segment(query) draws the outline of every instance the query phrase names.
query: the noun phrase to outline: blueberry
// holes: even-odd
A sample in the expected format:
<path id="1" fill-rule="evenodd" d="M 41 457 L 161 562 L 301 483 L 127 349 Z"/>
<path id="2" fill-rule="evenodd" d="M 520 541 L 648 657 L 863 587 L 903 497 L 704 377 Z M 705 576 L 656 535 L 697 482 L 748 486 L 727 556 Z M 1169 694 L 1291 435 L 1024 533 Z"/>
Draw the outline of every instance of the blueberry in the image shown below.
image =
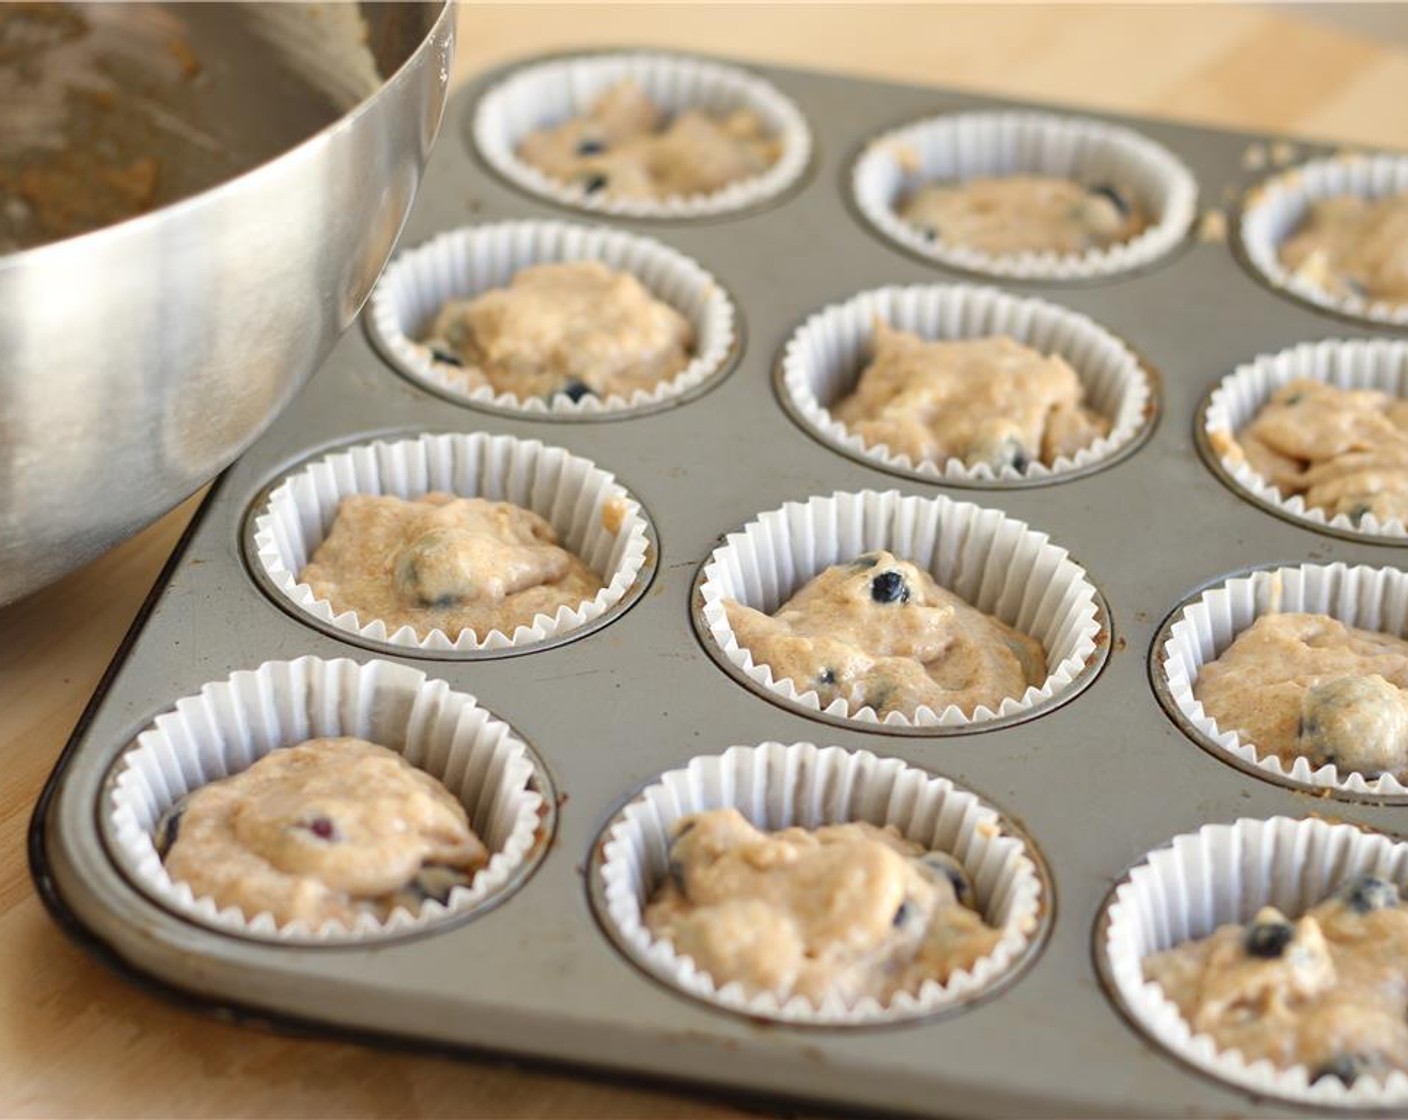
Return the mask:
<path id="1" fill-rule="evenodd" d="M 299 826 L 310 832 L 316 837 L 322 840 L 331 841 L 338 839 L 337 829 L 333 821 L 326 817 L 315 817 Z"/>
<path id="2" fill-rule="evenodd" d="M 1401 901 L 1397 885 L 1382 878 L 1366 874 L 1358 876 L 1343 883 L 1336 892 L 1336 897 L 1356 913 L 1363 914 L 1377 910 L 1397 907 Z"/>
<path id="3" fill-rule="evenodd" d="M 429 350 L 434 361 L 456 367 L 463 368 L 464 363 L 458 354 L 441 347 L 431 344 Z"/>
<path id="4" fill-rule="evenodd" d="M 1311 1075 L 1312 1084 L 1326 1077 L 1337 1078 L 1348 1087 L 1353 1085 L 1361 1075 L 1382 1073 L 1385 1064 L 1379 1056 L 1352 1053 L 1339 1055 L 1316 1068 Z"/>
<path id="5" fill-rule="evenodd" d="M 952 886 L 956 896 L 960 902 L 971 905 L 973 900 L 971 884 L 965 870 L 959 861 L 950 854 L 939 851 L 930 851 L 918 857 L 919 865 L 930 875 L 947 879 Z"/>
<path id="6" fill-rule="evenodd" d="M 606 145 L 603 141 L 593 138 L 584 138 L 577 143 L 576 154 L 580 157 L 587 157 L 601 154 L 606 151 Z"/>
<path id="7" fill-rule="evenodd" d="M 939 230 L 930 224 L 917 227 L 922 237 L 927 241 L 934 242 L 939 239 Z"/>
<path id="8" fill-rule="evenodd" d="M 1123 194 L 1114 186 L 1107 184 L 1099 184 L 1089 188 L 1089 193 L 1106 198 L 1116 209 L 1122 217 L 1127 217 L 1130 212 L 1130 204 Z"/>
<path id="9" fill-rule="evenodd" d="M 1019 447 L 1011 454 L 1011 464 L 1014 469 L 1019 472 L 1025 471 L 1030 466 L 1030 458 L 1024 449 Z"/>
<path id="10" fill-rule="evenodd" d="M 836 682 L 836 674 L 834 669 L 829 667 L 822 670 L 818 675 L 817 679 L 820 684 L 825 685 L 834 685 Z"/>
<path id="11" fill-rule="evenodd" d="M 1363 503 L 1359 503 L 1354 506 L 1348 511 L 1348 515 L 1353 524 L 1358 525 L 1362 522 L 1363 518 L 1371 512 L 1371 507 Z"/>
<path id="12" fill-rule="evenodd" d="M 1243 939 L 1243 948 L 1249 956 L 1264 959 L 1276 959 L 1281 957 L 1294 937 L 1294 930 L 1290 923 L 1283 921 L 1258 921 L 1248 927 Z"/>
<path id="13" fill-rule="evenodd" d="M 154 841 L 158 854 L 164 859 L 178 838 L 181 821 L 185 810 L 185 804 L 183 800 L 169 807 L 157 822 Z"/>
<path id="14" fill-rule="evenodd" d="M 877 713 L 884 712 L 894 697 L 895 689 L 893 685 L 886 683 L 874 683 L 864 698 L 864 706 L 868 706 Z"/>
<path id="15" fill-rule="evenodd" d="M 897 571 L 889 570 L 878 574 L 872 578 L 870 586 L 871 596 L 875 602 L 884 604 L 909 602 L 910 592 L 902 574 Z"/>
<path id="16" fill-rule="evenodd" d="M 446 905 L 455 886 L 467 886 L 471 879 L 460 869 L 442 864 L 426 863 L 406 888 L 418 901 L 432 900 Z"/>
<path id="17" fill-rule="evenodd" d="M 574 403 L 579 402 L 585 397 L 596 395 L 593 389 L 580 379 L 571 377 L 557 392 L 566 397 Z"/>
<path id="18" fill-rule="evenodd" d="M 879 561 L 878 555 L 873 553 L 865 553 L 853 560 L 850 565 L 854 570 L 867 570 L 876 566 Z"/>
<path id="19" fill-rule="evenodd" d="M 584 177 L 581 181 L 581 185 L 584 192 L 589 195 L 596 193 L 604 189 L 608 183 L 608 177 L 604 174 L 597 173 Z"/>

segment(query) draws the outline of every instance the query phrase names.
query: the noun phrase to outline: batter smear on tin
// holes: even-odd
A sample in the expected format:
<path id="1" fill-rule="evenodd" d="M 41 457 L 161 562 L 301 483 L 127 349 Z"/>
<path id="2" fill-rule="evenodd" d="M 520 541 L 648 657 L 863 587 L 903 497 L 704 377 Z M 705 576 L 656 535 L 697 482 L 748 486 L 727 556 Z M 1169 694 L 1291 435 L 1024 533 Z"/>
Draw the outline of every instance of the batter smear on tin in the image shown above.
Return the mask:
<path id="1" fill-rule="evenodd" d="M 668 877 L 645 908 L 644 922 L 653 935 L 670 941 L 722 987 L 738 981 L 749 995 L 771 992 L 780 1002 L 799 995 L 817 1005 L 831 995 L 851 1004 L 867 996 L 886 1004 L 897 992 L 916 993 L 927 979 L 943 983 L 958 970 L 969 970 L 995 948 L 1002 935 L 978 913 L 971 885 L 960 862 L 944 852 L 928 852 L 893 829 L 862 823 L 830 825 L 810 831 L 795 827 L 771 833 L 758 830 L 733 808 L 685 816 L 675 825 Z"/>
<path id="2" fill-rule="evenodd" d="M 938 714 L 953 704 L 969 717 L 981 706 L 996 712 L 1005 698 L 1021 698 L 1030 686 L 1043 684 L 1047 676 L 1046 652 L 1037 640 L 980 611 L 935 582 L 927 572 L 882 550 L 824 570 L 770 616 L 731 599 L 723 604 L 735 638 L 758 664 L 767 664 L 775 679 L 790 679 L 798 692 L 815 691 L 823 708 L 840 698 L 855 712 L 868 706 L 882 719 L 891 712 L 911 716 L 923 705 Z"/>

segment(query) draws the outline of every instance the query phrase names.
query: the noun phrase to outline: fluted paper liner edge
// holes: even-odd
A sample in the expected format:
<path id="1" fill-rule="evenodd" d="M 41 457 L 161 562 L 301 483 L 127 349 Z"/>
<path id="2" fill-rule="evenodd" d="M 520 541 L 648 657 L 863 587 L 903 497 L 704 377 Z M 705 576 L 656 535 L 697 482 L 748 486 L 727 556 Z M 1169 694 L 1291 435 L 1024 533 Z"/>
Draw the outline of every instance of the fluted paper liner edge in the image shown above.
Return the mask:
<path id="1" fill-rule="evenodd" d="M 882 723 L 898 727 L 975 727 L 993 719 L 1019 715 L 1068 692 L 1095 657 L 1103 637 L 1095 588 L 1082 568 L 1044 534 L 1001 512 L 941 496 L 925 498 L 892 492 L 863 491 L 815 497 L 760 514 L 716 548 L 703 568 L 699 587 L 703 619 L 713 642 L 749 681 L 801 708 L 873 726 L 881 722 L 869 706 L 854 711 L 842 697 L 823 710 L 815 690 L 799 691 L 790 678 L 775 679 L 768 665 L 756 662 L 733 634 L 724 604 L 729 598 L 769 614 L 827 566 L 849 562 L 862 553 L 883 548 L 923 569 L 975 607 L 1040 640 L 1047 652 L 1048 678 L 1040 685 L 1030 685 L 1022 696 L 1005 698 L 996 711 L 980 705 L 969 717 L 953 704 L 938 714 L 923 706 L 910 716 L 891 711 Z"/>
<path id="2" fill-rule="evenodd" d="M 864 217 L 887 237 L 914 252 L 948 266 L 994 276 L 1028 280 L 1081 280 L 1113 275 L 1147 266 L 1172 251 L 1185 237 L 1197 212 L 1197 183 L 1186 165 L 1167 148 L 1128 128 L 1084 117 L 1025 111 L 984 111 L 940 114 L 887 132 L 869 142 L 852 172 L 851 190 Z M 1090 185 L 1110 183 L 1136 194 L 1151 217 L 1150 226 L 1128 241 L 1080 253 L 1032 252 L 997 254 L 926 239 L 916 227 L 898 217 L 899 199 L 927 182 L 1016 175 L 1037 174 L 1068 178 Z"/>
<path id="3" fill-rule="evenodd" d="M 541 417 L 579 418 L 621 414 L 656 407 L 698 388 L 723 371 L 735 347 L 737 314 L 733 302 L 718 281 L 694 260 L 652 238 L 603 227 L 556 221 L 502 221 L 452 230 L 398 256 L 387 269 L 370 297 L 367 313 L 373 332 L 396 367 L 412 380 L 464 402 Z M 575 402 L 563 393 L 525 398 L 484 385 L 469 388 L 457 378 L 457 367 L 437 361 L 419 339 L 427 333 L 436 315 L 448 301 L 475 297 L 495 288 L 507 287 L 517 273 L 535 264 L 595 261 L 635 277 L 652 296 L 670 306 L 690 322 L 694 332 L 693 354 L 682 371 L 648 389 L 638 388 L 629 397 L 588 395 Z"/>
<path id="4" fill-rule="evenodd" d="M 1255 1094 L 1323 1106 L 1400 1107 L 1408 1105 L 1408 1075 L 1396 1071 L 1382 1081 L 1363 1076 L 1350 1088 L 1331 1076 L 1311 1083 L 1311 1071 L 1301 1065 L 1280 1070 L 1265 1059 L 1249 1064 L 1237 1050 L 1220 1051 L 1209 1034 L 1196 1034 L 1156 983 L 1143 979 L 1143 958 L 1212 933 L 1220 924 L 1249 922 L 1263 905 L 1272 905 L 1293 919 L 1330 895 L 1342 880 L 1360 874 L 1375 874 L 1395 881 L 1408 895 L 1408 845 L 1348 824 L 1278 817 L 1267 820 L 1242 819 L 1230 824 L 1209 824 L 1152 852 L 1116 888 L 1106 914 L 1102 948 L 1117 995 L 1140 1024 L 1160 1045 L 1203 1071 Z"/>
<path id="5" fill-rule="evenodd" d="M 120 759 L 103 801 L 115 859 L 146 893 L 167 907 L 215 930 L 285 943 L 334 944 L 419 931 L 468 912 L 500 893 L 534 850 L 543 798 L 532 786 L 535 768 L 525 746 L 509 726 L 478 705 L 474 698 L 412 668 L 381 661 L 366 663 L 305 657 L 292 661 L 270 662 L 207 685 L 152 721 Z M 471 825 L 492 855 L 468 886 L 456 886 L 445 904 L 427 899 L 415 916 L 398 907 L 385 922 L 363 914 L 352 927 L 332 922 L 314 930 L 301 921 L 278 926 L 271 914 L 245 915 L 235 906 L 222 907 L 168 877 L 152 835 L 163 812 L 191 790 L 244 770 L 269 753 L 316 737 L 359 737 L 393 750 L 441 781 L 468 811 Z"/>
<path id="6" fill-rule="evenodd" d="M 1153 382 L 1141 361 L 1124 342 L 1084 315 L 1036 298 L 1014 296 L 994 288 L 969 285 L 911 285 L 868 290 L 813 314 L 788 340 L 782 356 L 782 384 L 788 398 L 805 423 L 831 445 L 928 482 L 1042 481 L 1092 467 L 1119 454 L 1150 427 L 1157 404 Z M 872 356 L 875 319 L 932 341 L 1007 336 L 1046 355 L 1059 355 L 1071 365 L 1084 388 L 1086 405 L 1112 421 L 1110 432 L 1070 456 L 1060 456 L 1049 466 L 1034 458 L 1022 471 L 1008 465 L 995 470 L 988 464 L 969 466 L 956 457 L 937 462 L 892 453 L 886 444 L 869 444 L 834 417 L 829 408 L 854 390 L 862 370 Z"/>
<path id="7" fill-rule="evenodd" d="M 695 757 L 686 767 L 665 773 L 630 802 L 604 836 L 601 876 L 607 918 L 627 945 L 629 954 L 650 973 L 690 994 L 743 1014 L 796 1023 L 840 1025 L 892 1022 L 925 1016 L 968 1002 L 1005 977 L 1028 952 L 1050 905 L 1026 842 L 1002 829 L 998 811 L 951 782 L 893 758 L 806 743 L 766 742 L 756 746 L 733 746 L 719 755 Z M 910 840 L 957 856 L 970 876 L 981 912 L 1003 934 L 994 951 L 972 968 L 954 973 L 944 985 L 930 979 L 915 993 L 897 993 L 886 1007 L 870 996 L 850 1005 L 831 995 L 818 1006 L 797 995 L 782 1003 L 771 992 L 749 997 L 737 982 L 720 987 L 667 940 L 654 938 L 642 922 L 643 906 L 667 872 L 671 824 L 688 813 L 733 806 L 759 828 L 771 830 L 864 820 L 879 826 L 892 823 Z"/>
<path id="8" fill-rule="evenodd" d="M 810 163 L 813 141 L 805 117 L 795 103 L 772 84 L 739 67 L 676 54 L 638 51 L 583 55 L 532 64 L 513 73 L 483 95 L 474 115 L 472 134 L 477 149 L 490 166 L 521 189 L 574 209 L 617 217 L 683 219 L 721 216 L 755 207 L 781 195 L 799 181 Z M 671 113 L 692 107 L 721 113 L 745 107 L 756 112 L 780 141 L 779 159 L 764 172 L 728 184 L 715 192 L 657 199 L 621 198 L 602 193 L 588 194 L 579 186 L 563 183 L 517 157 L 517 145 L 529 132 L 585 113 L 605 88 L 627 77 L 635 79 L 654 103 Z"/>
<path id="9" fill-rule="evenodd" d="M 501 650 L 526 646 L 568 633 L 616 608 L 641 576 L 649 549 L 646 519 L 638 503 L 609 474 L 586 459 L 534 440 L 478 432 L 422 435 L 398 440 L 379 440 L 329 454 L 290 473 L 271 493 L 254 520 L 254 555 L 279 595 L 315 619 L 362 638 L 429 652 Z M 320 599 L 297 577 L 331 527 L 341 500 L 352 494 L 387 494 L 410 500 L 435 490 L 513 503 L 536 512 L 552 525 L 562 546 L 578 555 L 604 581 L 602 591 L 576 607 L 561 606 L 552 617 L 542 614 L 510 635 L 496 628 L 483 637 L 469 629 L 452 638 L 438 627 L 421 636 L 408 624 L 391 633 L 380 619 L 364 619 L 353 609 L 336 614 L 328 600 Z M 619 516 L 620 526 L 607 526 Z"/>

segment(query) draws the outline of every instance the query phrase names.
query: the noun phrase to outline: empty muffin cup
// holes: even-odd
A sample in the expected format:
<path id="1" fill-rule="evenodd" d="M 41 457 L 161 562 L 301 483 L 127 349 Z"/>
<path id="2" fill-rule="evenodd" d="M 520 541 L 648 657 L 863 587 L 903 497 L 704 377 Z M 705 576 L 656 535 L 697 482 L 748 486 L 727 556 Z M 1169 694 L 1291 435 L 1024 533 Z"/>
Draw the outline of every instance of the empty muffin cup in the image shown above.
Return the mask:
<path id="1" fill-rule="evenodd" d="M 453 230 L 400 255 L 390 264 L 370 297 L 366 318 L 372 338 L 385 357 L 406 377 L 444 396 L 493 411 L 556 419 L 602 418 L 653 410 L 694 394 L 725 370 L 736 347 L 736 312 L 731 299 L 715 279 L 696 262 L 653 239 L 611 229 L 553 221 L 508 221 Z M 651 295 L 680 313 L 693 329 L 692 355 L 684 369 L 648 390 L 636 389 L 630 396 L 556 393 L 546 397 L 523 397 L 485 385 L 469 388 L 458 375 L 462 368 L 422 343 L 439 311 L 448 301 L 467 299 L 510 284 L 517 273 L 536 264 L 596 262 L 634 277 Z"/>
<path id="2" fill-rule="evenodd" d="M 1280 388 L 1295 380 L 1309 379 L 1346 390 L 1377 390 L 1399 398 L 1408 396 L 1408 341 L 1380 340 L 1329 340 L 1302 344 L 1276 353 L 1261 355 L 1231 372 L 1207 395 L 1198 423 L 1200 448 L 1214 470 L 1247 499 L 1273 513 L 1313 529 L 1364 541 L 1391 544 L 1408 544 L 1408 529 L 1400 519 L 1379 521 L 1370 510 L 1353 519 L 1348 512 L 1331 515 L 1319 507 L 1308 506 L 1302 496 L 1285 494 L 1250 466 L 1236 438 Z"/>
<path id="3" fill-rule="evenodd" d="M 1167 149 L 1130 129 L 1089 118 L 1024 111 L 988 111 L 944 114 L 894 129 L 869 142 L 852 171 L 852 191 L 860 212 L 880 233 L 908 250 L 949 267 L 1013 279 L 1062 281 L 1095 279 L 1145 267 L 1172 251 L 1184 238 L 1196 214 L 1197 184 L 1187 166 Z M 958 183 L 976 178 L 1002 178 L 1020 175 L 1051 176 L 1133 195 L 1149 218 L 1149 225 L 1129 240 L 1078 252 L 1034 251 L 991 253 L 934 237 L 899 216 L 899 208 L 912 193 L 929 182 Z"/>
<path id="4" fill-rule="evenodd" d="M 486 93 L 477 106 L 472 125 L 473 143 L 490 167 L 519 188 L 567 207 L 620 217 L 678 219 L 714 217 L 753 208 L 780 196 L 800 180 L 811 160 L 812 140 L 805 118 L 795 103 L 770 83 L 737 67 L 685 56 L 651 52 L 628 52 L 587 55 L 542 61 L 518 69 Z M 585 114 L 604 91 L 624 80 L 634 80 L 653 103 L 672 116 L 690 108 L 717 115 L 751 109 L 780 144 L 778 159 L 763 171 L 710 192 L 655 198 L 624 197 L 555 179 L 517 155 L 518 146 L 529 133 Z"/>
<path id="5" fill-rule="evenodd" d="M 534 440 L 478 432 L 422 435 L 405 439 L 376 441 L 327 454 L 288 473 L 257 502 L 245 536 L 247 558 L 260 583 L 277 602 L 321 629 L 371 647 L 402 654 L 471 658 L 516 652 L 581 636 L 624 611 L 646 589 L 655 563 L 654 533 L 642 508 L 611 475 L 588 460 Z M 348 609 L 339 613 L 298 577 L 334 524 L 341 501 L 351 495 L 390 495 L 410 501 L 433 491 L 512 503 L 544 517 L 555 532 L 561 546 L 581 558 L 604 584 L 594 597 L 575 606 L 562 606 L 550 617 L 542 613 L 510 634 L 496 628 L 483 635 L 467 629 L 454 636 L 436 628 L 422 635 L 408 624 L 392 631 L 384 621 Z"/>
<path id="6" fill-rule="evenodd" d="M 1015 296 L 993 288 L 968 285 L 890 286 L 862 292 L 843 303 L 831 305 L 810 316 L 786 342 L 779 365 L 780 394 L 788 410 L 804 428 L 832 448 L 861 461 L 918 480 L 973 487 L 1038 485 L 1100 469 L 1132 453 L 1151 432 L 1159 405 L 1154 374 L 1123 341 L 1084 315 L 1036 298 Z M 937 462 L 894 452 L 885 444 L 868 444 L 833 415 L 831 409 L 853 392 L 872 352 L 876 320 L 929 341 L 952 341 L 1004 336 L 1041 353 L 1061 357 L 1073 368 L 1084 392 L 1084 405 L 1110 421 L 1110 431 L 1074 453 L 1058 455 L 1048 466 L 1033 455 L 1026 464 L 968 464 L 956 457 Z"/>
<path id="7" fill-rule="evenodd" d="M 419 932 L 465 916 L 503 899 L 529 874 L 545 851 L 553 830 L 555 803 L 552 787 L 535 755 L 507 724 L 489 714 L 472 697 L 398 663 L 303 658 L 269 663 L 209 684 L 157 717 L 117 759 L 105 785 L 99 812 L 105 841 L 120 870 L 145 894 L 164 907 L 216 931 L 287 944 L 333 945 Z M 314 929 L 301 920 L 279 925 L 270 913 L 249 914 L 193 893 L 189 885 L 169 877 L 153 837 L 163 814 L 191 791 L 245 770 L 270 753 L 315 737 L 357 737 L 390 749 L 443 783 L 466 809 L 471 826 L 491 855 L 469 884 L 454 886 L 443 903 L 428 897 L 415 914 L 397 907 L 385 921 L 364 913 L 351 926 L 333 921 Z"/>
<path id="8" fill-rule="evenodd" d="M 1281 247 L 1296 231 L 1308 213 L 1312 204 L 1335 196 L 1349 195 L 1371 200 L 1408 192 L 1408 155 L 1382 154 L 1374 155 L 1341 155 L 1310 161 L 1266 179 L 1247 192 L 1241 206 L 1235 239 L 1248 264 L 1271 286 L 1317 306 L 1369 322 L 1408 324 L 1408 301 L 1400 303 L 1380 300 L 1359 292 L 1332 293 L 1308 276 L 1291 271 L 1281 259 Z"/>
<path id="9" fill-rule="evenodd" d="M 706 648 L 728 673 L 767 699 L 825 721 L 892 732 L 928 735 L 977 731 L 1034 717 L 1073 698 L 1097 676 L 1109 652 L 1109 618 L 1103 599 L 1083 569 L 1046 535 L 999 511 L 941 496 L 926 498 L 887 492 L 864 491 L 815 497 L 760 514 L 713 551 L 697 577 L 693 601 L 696 627 Z M 864 553 L 884 549 L 928 572 L 936 582 L 985 613 L 1039 641 L 1046 651 L 1047 678 L 992 708 L 980 705 L 969 715 L 953 704 L 938 712 L 923 705 L 909 715 L 890 710 L 882 719 L 871 706 L 854 707 L 841 696 L 824 707 L 811 684 L 777 676 L 738 641 L 726 612 L 727 599 L 770 615 L 811 579 L 830 566 L 848 563 Z"/>
<path id="10" fill-rule="evenodd" d="M 1202 667 L 1221 656 L 1238 636 L 1264 615 L 1295 612 L 1323 614 L 1352 627 L 1408 638 L 1408 575 L 1397 570 L 1338 564 L 1264 568 L 1217 583 L 1184 601 L 1167 620 L 1153 646 L 1153 670 L 1156 692 L 1171 716 L 1198 744 L 1224 760 L 1279 783 L 1312 790 L 1389 801 L 1408 800 L 1408 789 L 1391 773 L 1372 776 L 1331 763 L 1318 766 L 1301 756 L 1288 766 L 1278 757 L 1245 740 L 1235 729 L 1221 727 L 1192 692 Z"/>
<path id="11" fill-rule="evenodd" d="M 1274 906 L 1292 920 L 1326 898 L 1345 880 L 1366 873 L 1386 879 L 1408 892 L 1408 845 L 1345 823 L 1279 817 L 1205 826 L 1149 854 L 1113 891 L 1097 932 L 1097 959 L 1111 995 L 1130 1017 L 1156 1043 L 1203 1072 L 1252 1094 L 1319 1107 L 1403 1108 L 1408 1102 L 1408 1075 L 1396 1071 L 1384 1078 L 1359 1076 L 1350 1087 L 1337 1077 L 1322 1076 L 1302 1065 L 1279 1069 L 1266 1059 L 1248 1063 L 1238 1050 L 1220 1050 L 1210 1034 L 1196 1033 L 1157 983 L 1144 979 L 1143 962 L 1149 956 L 1209 935 L 1222 924 L 1251 922 L 1263 906 Z"/>
<path id="12" fill-rule="evenodd" d="M 901 1022 L 962 1008 L 1011 981 L 1036 954 L 1052 905 L 1050 880 L 1032 844 L 993 807 L 947 780 L 893 758 L 806 743 L 766 742 L 756 746 L 733 746 L 719 755 L 695 757 L 686 767 L 665 773 L 630 801 L 606 828 L 597 844 L 589 883 L 600 921 L 618 947 L 645 972 L 684 993 L 739 1014 L 800 1025 L 845 1026 Z M 991 952 L 970 968 L 955 971 L 944 984 L 930 978 L 915 992 L 898 992 L 884 1005 L 870 995 L 850 1003 L 833 993 L 818 1005 L 797 994 L 782 1002 L 775 993 L 749 994 L 738 981 L 719 985 L 667 939 L 654 937 L 643 922 L 644 907 L 669 873 L 672 824 L 690 813 L 733 807 L 759 829 L 809 828 L 858 821 L 892 826 L 925 849 L 947 852 L 961 862 L 984 920 L 1002 934 Z"/>

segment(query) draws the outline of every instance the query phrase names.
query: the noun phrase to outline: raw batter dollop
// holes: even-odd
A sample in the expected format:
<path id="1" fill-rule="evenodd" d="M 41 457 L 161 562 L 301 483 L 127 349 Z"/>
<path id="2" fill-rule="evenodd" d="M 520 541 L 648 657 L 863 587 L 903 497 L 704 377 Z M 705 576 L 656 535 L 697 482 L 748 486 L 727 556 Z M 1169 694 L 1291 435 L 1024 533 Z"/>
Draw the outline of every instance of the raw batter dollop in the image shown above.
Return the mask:
<path id="1" fill-rule="evenodd" d="M 718 115 L 691 108 L 672 116 L 654 104 L 636 81 L 627 78 L 604 90 L 585 115 L 527 134 L 517 149 L 518 158 L 560 181 L 581 186 L 586 193 L 625 198 L 653 199 L 710 194 L 732 183 L 761 174 L 777 161 L 782 147 L 757 113 L 745 108 Z"/>
<path id="2" fill-rule="evenodd" d="M 1374 200 L 1345 194 L 1313 202 L 1297 230 L 1280 248 L 1281 262 L 1294 274 L 1338 299 L 1353 296 L 1395 304 L 1408 303 L 1408 192 Z"/>
<path id="3" fill-rule="evenodd" d="M 482 640 L 494 629 L 511 636 L 517 627 L 530 625 L 538 613 L 553 617 L 561 606 L 577 608 L 600 592 L 603 582 L 580 558 L 559 546 L 553 528 L 537 514 L 510 503 L 432 492 L 412 502 L 391 496 L 351 495 L 342 500 L 331 530 L 299 577 L 319 599 L 327 599 L 336 613 L 354 610 L 364 623 L 380 618 L 391 633 L 407 625 L 423 637 L 438 628 L 453 641 L 467 628 Z"/>
<path id="4" fill-rule="evenodd" d="M 1021 472 L 1034 460 L 1050 465 L 1059 457 L 1073 455 L 1110 431 L 1111 421 L 1083 405 L 1084 390 L 1074 370 L 1059 355 L 1046 356 L 1005 336 L 949 341 L 929 341 L 876 320 L 873 358 L 861 374 L 854 391 L 831 408 L 832 415 L 869 446 L 883 445 L 917 463 L 960 459 L 969 467 L 985 464 L 996 470 L 1009 466 Z"/>
<path id="5" fill-rule="evenodd" d="M 455 382 L 470 390 L 484 386 L 525 399 L 562 394 L 577 402 L 588 395 L 629 397 L 636 389 L 649 390 L 679 374 L 690 362 L 695 335 L 691 323 L 670 305 L 654 297 L 636 278 L 592 260 L 532 266 L 517 273 L 507 288 L 492 289 L 473 299 L 451 301 L 438 313 L 425 346 Z"/>
<path id="6" fill-rule="evenodd" d="M 1357 771 L 1371 779 L 1389 773 L 1408 781 L 1408 641 L 1386 634 L 1353 628 L 1325 615 L 1302 613 L 1263 614 L 1234 640 L 1222 655 L 1201 668 L 1192 692 L 1222 731 L 1235 731 L 1262 756 L 1274 755 L 1288 768 L 1302 755 L 1315 767 L 1333 763 L 1342 771 Z"/>
<path id="7" fill-rule="evenodd" d="M 1345 881 L 1335 893 L 1293 923 L 1272 907 L 1262 909 L 1250 925 L 1225 924 L 1206 938 L 1188 942 L 1144 960 L 1144 977 L 1157 983 L 1196 1033 L 1209 1033 L 1221 1049 L 1239 1051 L 1248 1063 L 1265 1058 L 1281 1069 L 1301 1065 L 1309 1069 L 1312 1082 L 1331 1076 L 1351 1085 L 1361 1075 L 1381 1079 L 1393 1070 L 1408 1070 L 1408 914 L 1393 883 L 1368 875 Z"/>
<path id="8" fill-rule="evenodd" d="M 958 183 L 926 183 L 899 206 L 898 214 L 930 240 L 996 255 L 1030 252 L 1078 253 L 1125 242 L 1142 232 L 1150 224 L 1139 203 L 1129 192 L 1110 185 L 1089 186 L 1057 177 L 1018 175 L 998 178 L 977 178 Z"/>
<path id="9" fill-rule="evenodd" d="M 815 690 L 823 708 L 841 697 L 856 711 L 868 705 L 882 718 L 892 711 L 911 716 L 923 704 L 939 714 L 953 704 L 969 716 L 981 705 L 995 711 L 1005 697 L 1021 698 L 1029 685 L 1039 685 L 1047 678 L 1045 651 L 1039 642 L 975 608 L 935 582 L 927 572 L 882 550 L 823 570 L 771 616 L 729 599 L 724 606 L 739 645 L 749 650 L 756 663 L 769 665 L 775 679 L 790 678 L 799 692 Z"/>
<path id="10" fill-rule="evenodd" d="M 927 978 L 945 982 L 955 971 L 968 969 L 994 949 L 1001 935 L 978 914 L 968 879 L 960 863 L 947 853 L 926 851 L 891 828 L 855 823 L 766 833 L 755 828 L 733 808 L 690 815 L 676 822 L 670 876 L 645 908 L 645 925 L 657 937 L 668 939 L 721 987 L 738 980 L 750 995 L 772 991 L 781 1002 L 797 994 L 816 1004 L 835 994 L 849 1004 L 869 995 L 884 1004 L 898 991 L 916 993 Z"/>
<path id="11" fill-rule="evenodd" d="M 466 810 L 440 782 L 389 749 L 355 738 L 312 739 L 266 755 L 245 771 L 197 788 L 164 815 L 157 828 L 156 845 L 172 881 L 187 883 L 197 898 L 210 898 L 221 908 L 237 906 L 248 919 L 266 911 L 281 925 L 300 920 L 316 928 L 329 921 L 350 924 L 364 913 L 384 920 L 397 906 L 416 914 L 427 898 L 445 902 L 455 885 L 468 885 L 489 854 L 469 826 Z"/>
<path id="12" fill-rule="evenodd" d="M 1287 497 L 1301 495 L 1307 507 L 1321 509 L 1331 518 L 1344 513 L 1356 524 L 1369 513 L 1379 520 L 1408 519 L 1408 401 L 1377 390 L 1347 390 L 1309 379 L 1297 379 L 1279 388 L 1233 441 L 1224 441 L 1216 448 L 1223 457 L 1244 458 L 1248 465 Z"/>

